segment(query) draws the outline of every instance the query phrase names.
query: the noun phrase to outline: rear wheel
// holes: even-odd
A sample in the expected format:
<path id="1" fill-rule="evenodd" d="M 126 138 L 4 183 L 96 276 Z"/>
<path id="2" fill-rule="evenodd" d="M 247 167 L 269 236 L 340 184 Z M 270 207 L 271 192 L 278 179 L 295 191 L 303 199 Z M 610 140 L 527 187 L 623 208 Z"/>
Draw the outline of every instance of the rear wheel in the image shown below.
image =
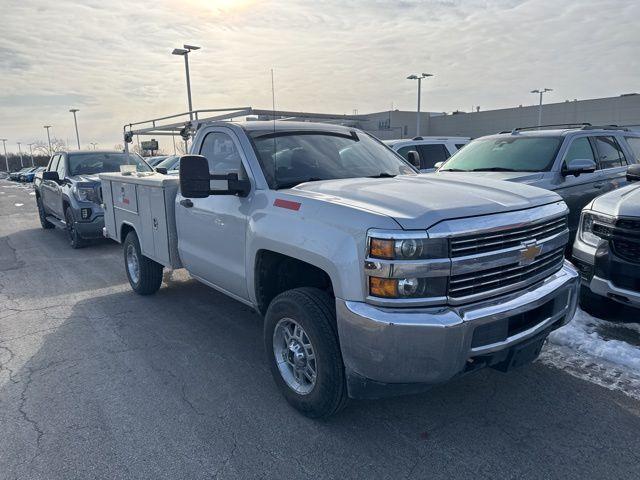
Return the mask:
<path id="1" fill-rule="evenodd" d="M 161 285 L 164 267 L 160 264 L 142 255 L 139 240 L 135 232 L 131 231 L 127 235 L 123 245 L 125 268 L 129 282 L 134 291 L 141 295 L 149 295 L 157 292 Z"/>
<path id="2" fill-rule="evenodd" d="M 43 229 L 50 229 L 54 228 L 54 225 L 47 220 L 46 217 L 46 212 L 45 212 L 41 197 L 38 195 L 36 198 L 36 200 L 38 212 L 40 222 Z"/>
<path id="3" fill-rule="evenodd" d="M 337 414 L 346 404 L 348 399 L 342 358 L 336 330 L 335 307 L 333 299 L 324 291 L 313 288 L 298 288 L 280 294 L 270 304 L 266 314 L 264 328 L 264 342 L 273 378 L 288 402 L 295 408 L 305 415 L 312 418 L 322 418 Z"/>
<path id="4" fill-rule="evenodd" d="M 75 220 L 72 209 L 68 206 L 65 211 L 66 230 L 70 245 L 74 249 L 78 249 L 83 247 L 85 242 L 80 236 L 78 232 L 76 227 Z"/>

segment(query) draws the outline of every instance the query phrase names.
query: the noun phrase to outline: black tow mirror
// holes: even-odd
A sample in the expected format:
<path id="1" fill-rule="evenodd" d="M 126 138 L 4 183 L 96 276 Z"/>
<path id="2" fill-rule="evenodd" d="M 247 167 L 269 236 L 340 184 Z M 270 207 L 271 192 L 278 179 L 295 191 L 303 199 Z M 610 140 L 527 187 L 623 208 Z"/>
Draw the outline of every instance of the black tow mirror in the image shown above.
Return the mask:
<path id="1" fill-rule="evenodd" d="M 156 167 L 155 170 L 158 173 L 165 175 L 168 173 L 167 168 L 161 167 Z"/>
<path id="2" fill-rule="evenodd" d="M 407 159 L 415 168 L 420 169 L 421 167 L 421 163 L 420 156 L 418 152 L 413 150 L 407 152 Z"/>
<path id="3" fill-rule="evenodd" d="M 640 181 L 640 164 L 635 164 L 628 167 L 626 175 L 627 181 L 632 182 Z"/>
<path id="4" fill-rule="evenodd" d="M 596 168 L 596 163 L 591 159 L 573 159 L 568 162 L 564 164 L 562 172 L 564 176 L 573 175 L 577 177 L 581 174 L 586 173 L 591 173 L 595 172 Z"/>
<path id="5" fill-rule="evenodd" d="M 44 171 L 42 177 L 43 180 L 53 181 L 57 183 L 61 182 L 60 181 L 59 176 L 57 171 Z"/>
<path id="6" fill-rule="evenodd" d="M 237 173 L 217 174 L 210 174 L 208 161 L 204 156 L 196 155 L 186 155 L 181 157 L 179 170 L 180 180 L 180 187 L 182 196 L 188 198 L 205 198 L 211 195 L 232 195 L 247 196 L 250 191 L 250 181 L 245 179 L 240 180 Z"/>

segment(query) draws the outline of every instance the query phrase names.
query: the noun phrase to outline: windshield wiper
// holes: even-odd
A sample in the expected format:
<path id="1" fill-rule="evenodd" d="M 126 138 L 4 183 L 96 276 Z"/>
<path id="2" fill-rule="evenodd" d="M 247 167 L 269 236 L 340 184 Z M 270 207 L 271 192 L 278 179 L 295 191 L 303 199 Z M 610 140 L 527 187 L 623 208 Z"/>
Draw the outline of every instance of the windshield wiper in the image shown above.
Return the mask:
<path id="1" fill-rule="evenodd" d="M 450 168 L 446 169 L 442 169 L 438 171 L 447 172 L 468 172 L 471 170 L 453 168 Z"/>
<path id="2" fill-rule="evenodd" d="M 397 175 L 393 174 L 392 174 L 385 172 L 383 172 L 377 175 L 368 176 L 367 178 L 393 178 Z"/>
<path id="3" fill-rule="evenodd" d="M 310 178 L 299 180 L 297 180 L 293 182 L 278 184 L 277 185 L 276 189 L 285 189 L 292 188 L 298 185 L 303 183 L 316 181 L 320 181 L 323 179 L 316 177 L 312 177 Z"/>
<path id="4" fill-rule="evenodd" d="M 484 167 L 482 168 L 477 168 L 469 170 L 469 171 L 476 172 L 486 171 L 491 172 L 516 172 L 520 170 L 518 170 L 504 167 Z"/>

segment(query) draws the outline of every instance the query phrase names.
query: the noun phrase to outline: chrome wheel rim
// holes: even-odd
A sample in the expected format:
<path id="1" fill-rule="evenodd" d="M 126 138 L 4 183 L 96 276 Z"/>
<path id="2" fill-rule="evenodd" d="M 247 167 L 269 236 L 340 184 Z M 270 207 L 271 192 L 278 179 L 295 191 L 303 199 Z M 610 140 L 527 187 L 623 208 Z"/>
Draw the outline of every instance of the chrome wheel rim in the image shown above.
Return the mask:
<path id="1" fill-rule="evenodd" d="M 308 336 L 300 324 L 290 318 L 283 318 L 277 324 L 273 336 L 273 352 L 280 374 L 287 385 L 298 394 L 305 395 L 309 394 L 315 386 L 317 377 L 317 366 L 314 348 Z"/>
<path id="2" fill-rule="evenodd" d="M 126 257 L 127 269 L 130 277 L 133 283 L 137 284 L 139 280 L 140 273 L 140 269 L 139 264 L 137 253 L 133 245 L 127 245 Z"/>

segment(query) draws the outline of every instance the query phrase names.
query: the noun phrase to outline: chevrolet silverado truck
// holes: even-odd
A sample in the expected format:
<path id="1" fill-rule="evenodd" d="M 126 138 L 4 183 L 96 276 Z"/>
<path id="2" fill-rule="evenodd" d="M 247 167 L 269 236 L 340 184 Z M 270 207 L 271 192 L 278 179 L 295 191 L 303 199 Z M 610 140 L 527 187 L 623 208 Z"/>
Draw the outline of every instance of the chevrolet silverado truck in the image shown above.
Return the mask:
<path id="1" fill-rule="evenodd" d="M 105 235 L 123 244 L 124 269 L 133 290 L 144 296 L 160 289 L 164 268 L 186 268 L 192 277 L 264 314 L 264 345 L 274 380 L 288 402 L 308 417 L 327 417 L 339 411 L 350 398 L 373 398 L 415 392 L 487 366 L 506 371 L 535 360 L 550 332 L 572 320 L 577 304 L 578 274 L 562 255 L 568 240 L 567 207 L 556 193 L 529 186 L 467 176 L 445 177 L 420 175 L 406 160 L 364 131 L 336 125 L 283 121 L 194 121 L 191 154 L 181 157 L 179 176 L 130 172 L 101 174 L 105 213 Z"/>
<path id="2" fill-rule="evenodd" d="M 609 316 L 620 304 L 640 308 L 640 165 L 629 166 L 627 179 L 631 184 L 598 197 L 589 203 L 582 211 L 579 231 L 573 246 L 573 259 L 579 270 L 582 283 L 581 304 L 584 309 L 598 316 Z"/>

